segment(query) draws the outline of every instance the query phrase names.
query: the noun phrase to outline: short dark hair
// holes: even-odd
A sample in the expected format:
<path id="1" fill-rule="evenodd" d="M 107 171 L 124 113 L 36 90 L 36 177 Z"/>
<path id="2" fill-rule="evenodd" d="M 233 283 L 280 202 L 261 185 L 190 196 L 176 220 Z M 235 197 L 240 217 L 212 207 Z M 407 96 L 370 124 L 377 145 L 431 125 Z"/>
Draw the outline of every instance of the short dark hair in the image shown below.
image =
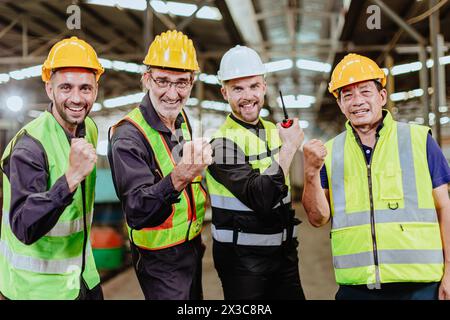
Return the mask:
<path id="1" fill-rule="evenodd" d="M 384 88 L 381 83 L 380 81 L 376 80 L 372 80 L 374 83 L 379 93 L 383 88 Z M 338 99 L 342 98 L 341 97 L 341 92 L 343 88 L 339 88 L 338 91 Z"/>

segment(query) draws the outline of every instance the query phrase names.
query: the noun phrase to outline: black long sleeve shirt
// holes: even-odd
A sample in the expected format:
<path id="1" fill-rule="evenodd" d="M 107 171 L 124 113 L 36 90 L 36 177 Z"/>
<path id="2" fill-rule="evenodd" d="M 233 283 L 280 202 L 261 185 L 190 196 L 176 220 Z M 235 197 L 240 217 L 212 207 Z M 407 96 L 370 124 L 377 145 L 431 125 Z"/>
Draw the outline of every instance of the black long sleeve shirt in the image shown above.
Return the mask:
<path id="1" fill-rule="evenodd" d="M 125 121 L 116 128 L 112 136 L 108 150 L 108 157 L 112 171 L 114 184 L 129 226 L 134 229 L 150 228 L 162 224 L 170 215 L 172 211 L 172 204 L 179 202 L 181 193 L 174 188 L 170 175 L 163 177 L 157 164 L 154 152 L 144 135 L 132 124 Z M 184 140 L 180 130 L 176 130 L 179 134 L 175 135 L 163 124 L 155 110 L 147 93 L 139 107 L 145 119 L 150 126 L 160 132 L 171 151 L 176 147 L 181 151 Z M 184 120 L 180 113 L 175 123 L 175 128 L 179 129 Z M 189 188 L 187 190 L 189 197 L 192 197 Z"/>
<path id="2" fill-rule="evenodd" d="M 72 203 L 74 193 L 71 194 L 65 175 L 62 175 L 51 188 L 48 188 L 49 172 L 47 165 L 45 152 L 41 144 L 29 135 L 24 134 L 17 140 L 10 156 L 4 164 L 2 169 L 8 178 L 11 186 L 11 196 L 9 218 L 11 229 L 14 235 L 22 242 L 26 244 L 31 244 L 35 242 L 50 231 L 56 224 L 59 218 L 67 206 Z M 85 133 L 85 127 L 83 123 L 77 127 L 76 137 L 84 137 Z M 73 136 L 65 130 L 69 144 Z M 51 104 L 48 110 L 51 113 Z M 7 213 L 3 213 L 5 219 Z"/>
<path id="3" fill-rule="evenodd" d="M 212 176 L 229 190 L 238 199 L 248 207 L 257 213 L 265 214 L 269 214 L 274 206 L 287 196 L 288 188 L 285 184 L 285 178 L 282 170 L 278 163 L 273 163 L 272 166 L 275 166 L 275 170 L 269 170 L 275 174 L 262 174 L 257 170 L 253 169 L 246 159 L 244 152 L 233 142 L 227 139 L 214 139 L 211 143 L 213 148 L 214 156 L 214 163 L 208 168 Z M 231 114 L 232 119 L 253 133 L 262 138 L 265 136 L 258 131 L 265 129 L 260 121 L 255 125 L 249 124 L 241 121 Z M 233 157 L 233 159 L 223 159 L 224 155 Z"/>

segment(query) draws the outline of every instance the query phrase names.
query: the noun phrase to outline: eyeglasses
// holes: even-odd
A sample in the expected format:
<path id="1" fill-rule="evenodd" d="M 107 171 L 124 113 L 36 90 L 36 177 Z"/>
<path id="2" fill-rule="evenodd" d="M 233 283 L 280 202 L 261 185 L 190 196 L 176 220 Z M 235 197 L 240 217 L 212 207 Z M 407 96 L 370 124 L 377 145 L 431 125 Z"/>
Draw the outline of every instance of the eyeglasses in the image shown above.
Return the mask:
<path id="1" fill-rule="evenodd" d="M 177 90 L 185 90 L 189 88 L 191 84 L 191 81 L 183 80 L 185 81 L 177 81 L 173 82 L 165 79 L 156 78 L 158 79 L 153 78 L 151 74 L 150 73 L 150 78 L 154 81 L 159 88 L 163 89 L 170 88 L 173 84 Z"/>

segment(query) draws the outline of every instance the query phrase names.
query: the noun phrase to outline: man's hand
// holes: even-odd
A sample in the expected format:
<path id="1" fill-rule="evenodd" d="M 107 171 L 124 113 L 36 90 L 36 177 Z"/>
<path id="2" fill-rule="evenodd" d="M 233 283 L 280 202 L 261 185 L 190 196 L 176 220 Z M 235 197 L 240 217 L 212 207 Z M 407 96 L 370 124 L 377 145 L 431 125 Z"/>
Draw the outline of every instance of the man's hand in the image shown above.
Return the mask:
<path id="1" fill-rule="evenodd" d="M 94 167 L 97 160 L 97 156 L 96 151 L 92 144 L 88 143 L 84 138 L 75 138 L 71 140 L 71 147 L 69 157 L 69 165 L 67 170 L 65 174 L 70 191 L 71 192 L 75 191 L 78 186 L 92 171 Z"/>
<path id="2" fill-rule="evenodd" d="M 327 155 L 327 151 L 325 145 L 320 140 L 314 139 L 304 144 L 303 148 L 304 158 L 305 172 L 310 171 L 311 173 L 315 173 L 318 171 L 320 171 L 325 161 Z"/>
<path id="3" fill-rule="evenodd" d="M 294 118 L 292 126 L 288 128 L 282 128 L 281 123 L 277 123 L 277 127 L 279 131 L 279 135 L 283 145 L 286 146 L 295 151 L 301 146 L 304 139 L 304 133 L 302 129 L 300 128 L 298 118 Z"/>
<path id="4" fill-rule="evenodd" d="M 189 183 L 202 173 L 205 168 L 212 163 L 212 148 L 206 138 L 199 138 L 185 143 L 183 146 L 183 155 L 181 161 L 174 169 L 171 174 L 172 182 L 177 191 L 181 191 Z"/>
<path id="5" fill-rule="evenodd" d="M 441 281 L 441 283 L 439 289 L 439 300 L 450 300 L 450 272 L 448 271 L 446 271 Z M 446 265 L 446 269 L 448 268 Z"/>

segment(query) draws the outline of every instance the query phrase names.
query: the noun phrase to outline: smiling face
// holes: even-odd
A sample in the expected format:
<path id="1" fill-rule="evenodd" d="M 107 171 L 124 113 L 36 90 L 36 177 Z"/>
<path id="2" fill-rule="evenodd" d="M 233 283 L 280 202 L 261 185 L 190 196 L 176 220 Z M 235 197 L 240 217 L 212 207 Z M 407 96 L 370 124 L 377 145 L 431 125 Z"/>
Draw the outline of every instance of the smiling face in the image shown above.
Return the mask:
<path id="1" fill-rule="evenodd" d="M 54 72 L 49 82 L 46 83 L 46 91 L 49 98 L 53 104 L 52 113 L 63 128 L 74 134 L 78 125 L 83 122 L 92 108 L 97 96 L 98 86 L 96 82 L 95 74 L 90 70 L 83 68 L 64 68 Z"/>
<path id="2" fill-rule="evenodd" d="M 193 73 L 191 72 L 180 71 L 152 68 L 151 71 L 145 73 L 143 77 L 143 83 L 148 90 L 151 101 L 156 111 L 163 118 L 172 121 L 176 119 L 189 98 L 193 84 Z"/>
<path id="3" fill-rule="evenodd" d="M 385 89 L 379 89 L 373 80 L 369 80 L 346 86 L 342 89 L 337 100 L 339 106 L 342 112 L 351 123 L 354 128 L 363 127 L 371 127 L 377 125 L 382 118 L 382 107 L 387 103 L 387 93 Z"/>
<path id="4" fill-rule="evenodd" d="M 228 101 L 234 115 L 239 119 L 247 123 L 253 124 L 257 124 L 260 111 L 264 103 L 264 96 L 266 92 L 266 84 L 263 76 L 257 75 L 259 76 L 253 76 L 226 81 L 221 89 L 224 99 Z"/>

